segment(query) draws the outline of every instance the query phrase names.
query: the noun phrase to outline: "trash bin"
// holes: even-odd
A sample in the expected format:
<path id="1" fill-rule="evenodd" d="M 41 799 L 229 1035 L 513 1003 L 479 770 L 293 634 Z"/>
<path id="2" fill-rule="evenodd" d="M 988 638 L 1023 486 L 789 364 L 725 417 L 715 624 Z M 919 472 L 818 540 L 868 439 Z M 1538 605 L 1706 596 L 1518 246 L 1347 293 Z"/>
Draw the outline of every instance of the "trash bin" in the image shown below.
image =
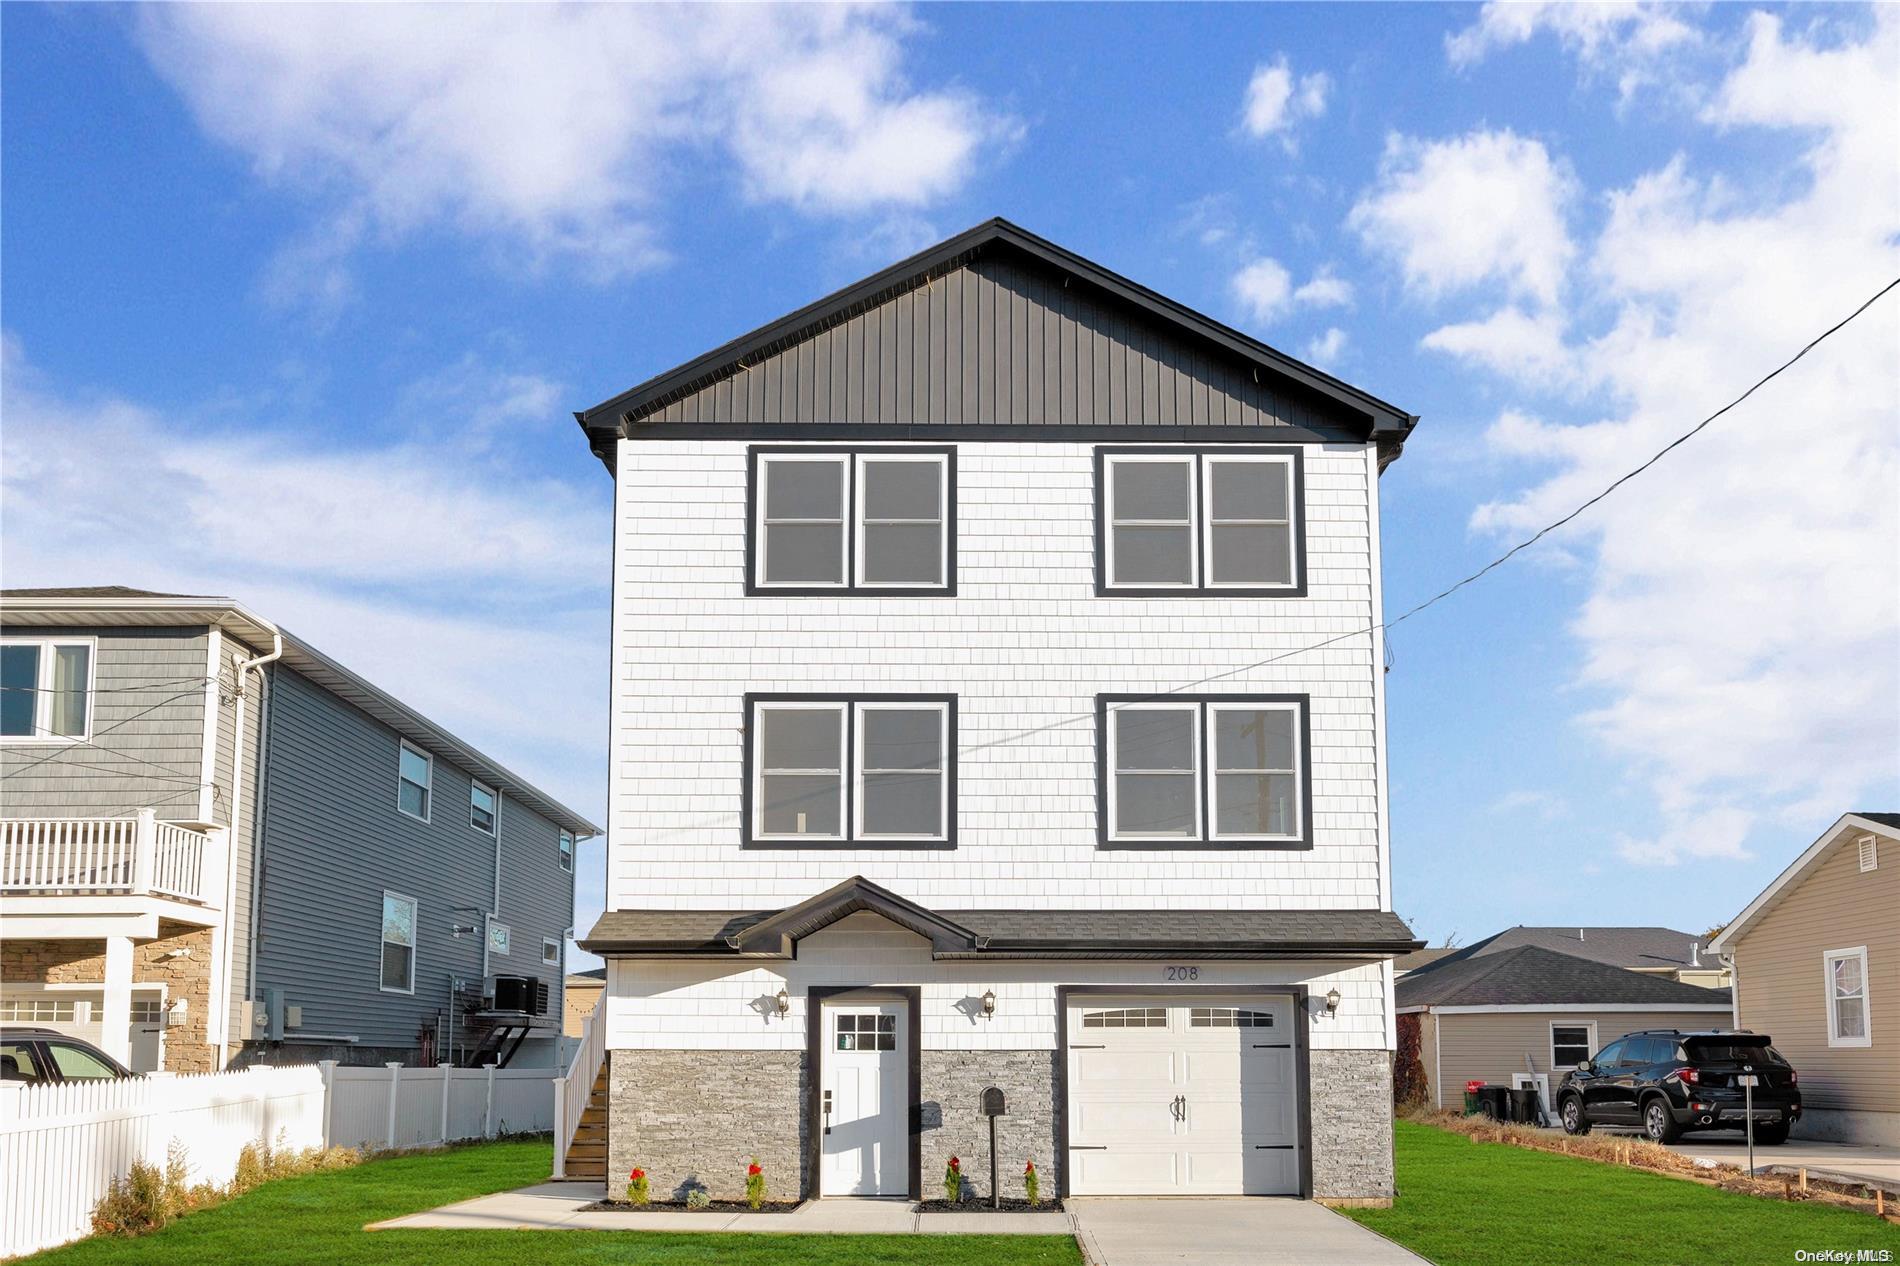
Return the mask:
<path id="1" fill-rule="evenodd" d="M 1535 1087 L 1515 1088 L 1508 1092 L 1509 1102 L 1509 1120 L 1517 1123 L 1536 1124 L 1538 1119 L 1538 1094 Z"/>
<path id="2" fill-rule="evenodd" d="M 1506 1121 L 1510 1119 L 1510 1088 L 1502 1086 L 1483 1085 L 1476 1092 L 1478 1114 L 1493 1120 Z"/>
<path id="3" fill-rule="evenodd" d="M 1478 1092 L 1485 1084 L 1480 1080 L 1466 1081 L 1464 1088 L 1464 1116 L 1476 1115 L 1479 1111 L 1478 1100 Z"/>

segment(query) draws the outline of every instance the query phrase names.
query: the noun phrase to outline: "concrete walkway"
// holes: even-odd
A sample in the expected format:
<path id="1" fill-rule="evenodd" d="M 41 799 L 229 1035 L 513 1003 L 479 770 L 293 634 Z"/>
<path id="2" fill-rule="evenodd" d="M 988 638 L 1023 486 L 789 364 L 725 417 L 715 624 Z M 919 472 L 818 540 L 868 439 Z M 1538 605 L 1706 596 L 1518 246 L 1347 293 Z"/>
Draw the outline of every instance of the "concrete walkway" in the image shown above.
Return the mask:
<path id="1" fill-rule="evenodd" d="M 833 1199 L 808 1202 L 792 1213 L 706 1212 L 668 1211 L 643 1213 L 583 1210 L 605 1197 L 602 1184 L 562 1182 L 548 1183 L 482 1197 L 370 1225 L 366 1230 L 407 1229 L 617 1230 L 621 1231 L 816 1234 L 966 1234 L 1071 1235 L 1075 1229 L 1067 1213 L 916 1213 L 909 1201 Z"/>
<path id="2" fill-rule="evenodd" d="M 1067 1203 L 1076 1223 L 1078 1239 L 1091 1266 L 1363 1266 L 1419 1266 L 1427 1261 L 1320 1204 L 1308 1201 L 1268 1198 L 1201 1199 L 1071 1198 Z"/>
<path id="3" fill-rule="evenodd" d="M 1810 1172 L 1866 1180 L 1893 1192 L 1900 1192 L 1900 1147 L 1805 1140 L 1797 1136 L 1778 1146 L 1756 1146 L 1754 1155 L 1756 1170 L 1807 1168 Z M 1680 1154 L 1746 1169 L 1748 1162 L 1746 1142 L 1741 1134 L 1689 1134 L 1669 1147 Z"/>

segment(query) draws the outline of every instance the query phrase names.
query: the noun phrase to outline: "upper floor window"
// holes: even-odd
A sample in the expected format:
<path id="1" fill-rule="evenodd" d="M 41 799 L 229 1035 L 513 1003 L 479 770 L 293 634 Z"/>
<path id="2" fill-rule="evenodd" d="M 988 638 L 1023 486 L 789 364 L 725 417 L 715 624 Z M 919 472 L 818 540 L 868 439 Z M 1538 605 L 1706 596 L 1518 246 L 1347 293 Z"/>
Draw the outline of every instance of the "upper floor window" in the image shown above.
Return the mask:
<path id="1" fill-rule="evenodd" d="M 543 937 L 542 942 L 541 960 L 544 965 L 559 965 L 561 958 L 561 942 L 553 938 Z"/>
<path id="2" fill-rule="evenodd" d="M 385 991 L 413 993 L 415 981 L 415 940 L 417 904 L 415 900 L 385 891 L 382 902 L 381 959 L 380 988 Z"/>
<path id="3" fill-rule="evenodd" d="M 430 815 L 433 758 L 404 740 L 400 744 L 398 807 L 401 812 L 427 822 Z"/>
<path id="4" fill-rule="evenodd" d="M 1106 595 L 1153 596 L 1208 594 L 1303 596 L 1305 589 L 1302 457 L 1296 448 L 1184 448 L 1097 450 L 1098 591 Z"/>
<path id="5" fill-rule="evenodd" d="M 94 643 L 89 640 L 43 640 L 7 639 L 0 643 L 0 738 L 56 742 L 88 739 L 93 681 Z"/>
<path id="6" fill-rule="evenodd" d="M 561 831 L 558 837 L 558 856 L 560 869 L 571 873 L 574 868 L 575 838 L 573 832 Z"/>
<path id="7" fill-rule="evenodd" d="M 955 591 L 954 451 L 942 448 L 885 448 L 848 450 L 802 447 L 751 449 L 748 593 L 760 594 L 828 594 L 844 592 L 891 594 L 943 594 Z"/>
<path id="8" fill-rule="evenodd" d="M 1824 957 L 1828 1034 L 1828 1046 L 1833 1047 L 1862 1047 L 1871 1045 L 1867 971 L 1867 951 L 1865 946 L 1825 952 Z"/>
<path id="9" fill-rule="evenodd" d="M 954 698 L 891 695 L 800 697 L 748 696 L 749 723 L 746 732 L 747 844 L 759 846 L 809 846 L 858 842 L 883 846 L 950 846 L 955 796 Z"/>
<path id="10" fill-rule="evenodd" d="M 494 789 L 478 782 L 472 782 L 470 798 L 470 824 L 474 829 L 490 835 L 496 834 L 497 826 L 498 796 Z"/>
<path id="11" fill-rule="evenodd" d="M 1152 697 L 1098 696 L 1098 725 L 1103 781 L 1100 791 L 1101 842 L 1104 846 L 1249 848 L 1306 847 L 1309 839 L 1307 697 L 1303 695 L 1239 696 L 1176 696 Z"/>

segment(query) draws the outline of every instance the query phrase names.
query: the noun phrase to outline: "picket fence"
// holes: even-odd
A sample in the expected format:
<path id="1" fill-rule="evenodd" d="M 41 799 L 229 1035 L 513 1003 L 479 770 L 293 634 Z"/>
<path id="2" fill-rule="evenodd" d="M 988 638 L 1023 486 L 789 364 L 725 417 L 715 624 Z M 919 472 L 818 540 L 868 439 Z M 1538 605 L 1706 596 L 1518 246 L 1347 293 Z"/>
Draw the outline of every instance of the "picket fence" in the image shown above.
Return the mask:
<path id="1" fill-rule="evenodd" d="M 508 1133 L 548 1132 L 554 1124 L 553 1078 L 549 1069 L 348 1067 L 322 1064 L 42 1086 L 0 1081 L 0 1218 L 0 1260 L 63 1243 L 89 1234 L 91 1212 L 114 1178 L 123 1176 L 136 1161 L 162 1166 L 174 1139 L 182 1144 L 191 1182 L 228 1183 L 246 1144 L 259 1143 L 299 1150 L 325 1146 L 401 1150 Z"/>

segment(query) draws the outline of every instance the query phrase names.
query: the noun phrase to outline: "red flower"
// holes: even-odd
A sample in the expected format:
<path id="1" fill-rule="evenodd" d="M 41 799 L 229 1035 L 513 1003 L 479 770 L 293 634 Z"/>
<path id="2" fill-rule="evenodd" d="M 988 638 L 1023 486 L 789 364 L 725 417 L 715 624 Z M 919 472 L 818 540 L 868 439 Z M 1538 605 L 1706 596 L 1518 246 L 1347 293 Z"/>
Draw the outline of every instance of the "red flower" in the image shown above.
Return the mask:
<path id="1" fill-rule="evenodd" d="M 960 1169 L 960 1161 L 958 1157 L 952 1156 L 949 1161 L 949 1167 L 952 1169 Z"/>
<path id="2" fill-rule="evenodd" d="M 1035 1167 L 1032 1160 L 1026 1163 L 1024 1174 L 1034 1173 Z"/>
<path id="3" fill-rule="evenodd" d="M 630 1172 L 630 1180 L 637 1180 L 646 1176 L 644 1170 L 636 1167 Z"/>
<path id="4" fill-rule="evenodd" d="M 756 1163 L 751 1163 L 748 1168 L 748 1176 L 755 1176 L 762 1173 L 762 1167 Z"/>

